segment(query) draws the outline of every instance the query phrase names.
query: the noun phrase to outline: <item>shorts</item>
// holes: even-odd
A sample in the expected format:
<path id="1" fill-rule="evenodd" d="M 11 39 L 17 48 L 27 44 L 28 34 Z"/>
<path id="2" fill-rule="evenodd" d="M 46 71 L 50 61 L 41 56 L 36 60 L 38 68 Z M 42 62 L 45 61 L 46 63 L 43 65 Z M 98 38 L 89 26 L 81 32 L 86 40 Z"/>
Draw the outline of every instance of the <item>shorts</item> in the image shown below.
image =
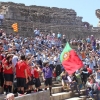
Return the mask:
<path id="1" fill-rule="evenodd" d="M 31 77 L 31 82 L 29 79 L 29 85 L 34 85 L 33 81 L 33 77 Z"/>
<path id="2" fill-rule="evenodd" d="M 4 74 L 4 79 L 5 81 L 9 81 L 13 82 L 13 74 Z"/>
<path id="3" fill-rule="evenodd" d="M 28 89 L 29 85 L 29 80 L 28 78 L 28 83 L 26 83 L 24 88 L 25 90 Z"/>
<path id="4" fill-rule="evenodd" d="M 49 86 L 47 85 L 52 86 L 52 77 L 50 78 L 46 78 L 45 83 L 46 86 Z"/>
<path id="5" fill-rule="evenodd" d="M 35 78 L 35 87 L 37 88 L 41 86 L 41 83 L 39 78 Z"/>
<path id="6" fill-rule="evenodd" d="M 25 87 L 26 85 L 26 78 L 17 78 L 17 87 Z"/>

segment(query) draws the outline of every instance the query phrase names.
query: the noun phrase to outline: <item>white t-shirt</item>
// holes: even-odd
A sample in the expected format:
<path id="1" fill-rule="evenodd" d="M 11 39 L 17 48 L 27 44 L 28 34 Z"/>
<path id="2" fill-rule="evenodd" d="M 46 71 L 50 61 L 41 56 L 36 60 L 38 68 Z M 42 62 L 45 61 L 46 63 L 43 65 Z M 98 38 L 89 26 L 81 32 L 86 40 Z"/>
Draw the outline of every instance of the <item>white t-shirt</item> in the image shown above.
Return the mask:
<path id="1" fill-rule="evenodd" d="M 14 55 L 12 59 L 12 63 L 14 66 L 15 68 L 17 61 L 18 63 L 18 56 Z"/>

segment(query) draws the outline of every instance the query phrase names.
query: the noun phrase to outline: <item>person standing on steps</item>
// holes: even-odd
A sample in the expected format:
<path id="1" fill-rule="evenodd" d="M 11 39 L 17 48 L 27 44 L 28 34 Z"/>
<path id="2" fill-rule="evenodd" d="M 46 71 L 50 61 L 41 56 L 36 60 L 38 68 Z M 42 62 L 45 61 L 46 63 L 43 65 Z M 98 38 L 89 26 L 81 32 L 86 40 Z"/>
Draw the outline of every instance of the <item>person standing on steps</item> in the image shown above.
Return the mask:
<path id="1" fill-rule="evenodd" d="M 39 64 L 35 64 L 33 71 L 33 75 L 35 79 L 35 83 L 36 91 L 42 91 L 41 86 L 40 78 L 39 73 L 40 75 L 41 70 L 39 66 Z"/>
<path id="2" fill-rule="evenodd" d="M 21 58 L 17 63 L 16 66 L 16 73 L 17 83 L 18 93 L 23 94 L 25 93 L 25 89 L 24 89 L 26 85 L 28 82 L 28 76 L 27 69 L 26 56 L 25 55 L 21 55 L 20 59 Z"/>
<path id="3" fill-rule="evenodd" d="M 43 61 L 44 68 L 43 69 L 43 79 L 45 83 L 45 89 L 46 91 L 49 85 L 50 95 L 51 97 L 52 93 L 51 95 L 52 86 L 52 79 L 53 73 L 52 75 L 53 70 L 52 69 L 49 65 L 49 62 L 47 61 Z"/>
<path id="4" fill-rule="evenodd" d="M 5 87 L 4 85 L 6 92 L 6 94 L 13 92 L 12 91 L 13 77 L 13 70 L 12 59 L 13 55 L 12 54 L 8 54 L 6 58 L 6 61 L 4 63 L 4 75 Z"/>
<path id="5" fill-rule="evenodd" d="M 4 82 L 3 71 L 3 67 L 2 60 L 4 59 L 3 52 L 4 51 L 0 51 L 0 87 L 3 87 Z"/>

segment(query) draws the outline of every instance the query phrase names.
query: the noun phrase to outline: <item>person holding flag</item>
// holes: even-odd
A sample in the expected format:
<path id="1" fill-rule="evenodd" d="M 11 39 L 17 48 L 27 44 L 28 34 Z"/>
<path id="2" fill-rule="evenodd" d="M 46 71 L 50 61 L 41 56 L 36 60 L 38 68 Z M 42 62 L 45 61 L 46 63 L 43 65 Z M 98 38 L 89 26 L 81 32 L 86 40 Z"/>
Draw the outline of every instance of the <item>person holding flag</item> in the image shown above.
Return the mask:
<path id="1" fill-rule="evenodd" d="M 60 60 L 64 68 L 68 73 L 70 75 L 71 75 L 77 70 L 83 67 L 83 63 L 77 54 L 70 46 L 68 42 L 67 43 L 60 56 Z"/>
<path id="2" fill-rule="evenodd" d="M 80 91 L 78 87 L 78 82 L 77 84 L 78 81 L 76 77 L 75 72 L 83 67 L 83 63 L 77 54 L 70 46 L 68 42 L 67 43 L 60 56 L 60 60 L 65 70 L 69 75 L 70 77 L 68 79 L 70 83 L 70 87 L 73 93 L 73 86 L 74 88 L 77 92 L 79 95 L 80 97 Z"/>

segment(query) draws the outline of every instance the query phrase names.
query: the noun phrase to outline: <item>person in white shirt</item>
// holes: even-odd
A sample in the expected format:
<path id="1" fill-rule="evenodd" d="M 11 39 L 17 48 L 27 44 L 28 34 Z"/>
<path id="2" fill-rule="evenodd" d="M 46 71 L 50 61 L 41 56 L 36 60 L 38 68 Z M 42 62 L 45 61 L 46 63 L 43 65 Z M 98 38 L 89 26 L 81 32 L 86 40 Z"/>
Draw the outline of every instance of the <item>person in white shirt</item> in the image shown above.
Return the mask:
<path id="1" fill-rule="evenodd" d="M 52 36 L 55 37 L 55 33 L 52 33 Z"/>
<path id="2" fill-rule="evenodd" d="M 34 31 L 35 36 L 39 36 L 40 34 L 40 30 L 38 30 L 37 27 Z"/>
<path id="3" fill-rule="evenodd" d="M 89 64 L 89 69 L 90 67 L 93 71 L 94 69 L 94 64 L 91 58 Z"/>
<path id="4" fill-rule="evenodd" d="M 12 63 L 15 68 L 17 61 L 18 63 L 18 56 L 15 55 L 15 53 L 13 53 L 14 55 L 12 59 Z"/>
<path id="5" fill-rule="evenodd" d="M 0 14 L 0 25 L 2 25 L 4 17 L 4 15 Z"/>

